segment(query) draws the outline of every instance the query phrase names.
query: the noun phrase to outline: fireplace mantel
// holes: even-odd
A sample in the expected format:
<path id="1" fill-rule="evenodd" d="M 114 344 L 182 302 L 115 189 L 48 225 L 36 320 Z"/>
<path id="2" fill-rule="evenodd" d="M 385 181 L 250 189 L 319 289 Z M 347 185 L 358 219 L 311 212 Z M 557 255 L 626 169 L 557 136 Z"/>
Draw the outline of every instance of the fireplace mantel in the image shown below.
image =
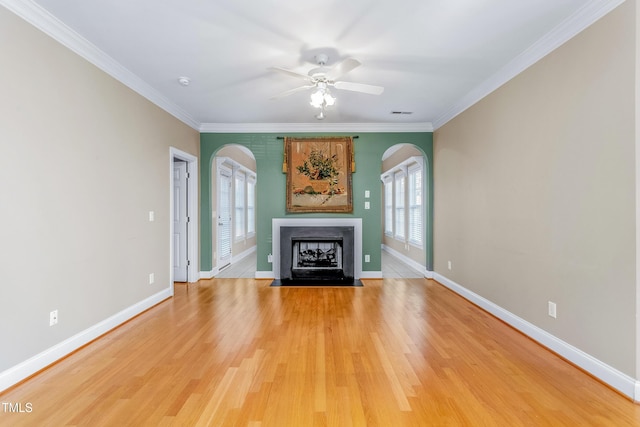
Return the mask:
<path id="1" fill-rule="evenodd" d="M 284 226 L 303 227 L 310 227 L 319 226 L 323 227 L 340 226 L 354 227 L 354 278 L 359 279 L 362 274 L 362 218 L 272 218 L 272 268 L 275 279 L 280 279 L 280 227 Z"/>

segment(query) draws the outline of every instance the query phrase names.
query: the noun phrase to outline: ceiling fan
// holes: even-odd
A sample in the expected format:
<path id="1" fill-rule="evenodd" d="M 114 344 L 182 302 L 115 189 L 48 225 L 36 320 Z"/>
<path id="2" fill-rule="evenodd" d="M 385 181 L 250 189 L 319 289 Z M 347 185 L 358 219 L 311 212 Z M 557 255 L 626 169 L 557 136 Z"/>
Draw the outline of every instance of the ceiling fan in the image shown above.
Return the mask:
<path id="1" fill-rule="evenodd" d="M 340 81 L 336 80 L 362 64 L 354 58 L 347 58 L 333 67 L 325 67 L 329 57 L 325 54 L 317 54 L 315 58 L 318 67 L 311 70 L 306 74 L 291 70 L 279 67 L 270 67 L 270 70 L 282 73 L 306 81 L 306 85 L 291 89 L 274 96 L 270 99 L 279 99 L 295 93 L 309 89 L 315 89 L 311 96 L 311 105 L 322 110 L 316 117 L 318 120 L 324 119 L 324 107 L 334 105 L 335 99 L 330 92 L 330 88 L 364 93 L 374 95 L 379 95 L 385 91 L 383 87 L 366 84 Z"/>

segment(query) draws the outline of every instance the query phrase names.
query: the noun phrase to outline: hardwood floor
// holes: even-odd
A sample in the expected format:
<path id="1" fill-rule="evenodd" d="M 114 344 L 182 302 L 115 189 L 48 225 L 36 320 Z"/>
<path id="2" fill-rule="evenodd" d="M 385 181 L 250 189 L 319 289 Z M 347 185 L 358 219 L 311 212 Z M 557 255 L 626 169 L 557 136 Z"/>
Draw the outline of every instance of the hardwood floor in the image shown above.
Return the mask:
<path id="1" fill-rule="evenodd" d="M 15 426 L 160 426 L 165 425 L 188 426 L 427 426 L 431 425 L 472 426 L 640 426 L 640 407 L 430 279 L 363 279 L 364 287 L 269 287 L 269 280 L 241 279 L 212 279 L 176 288 L 176 295 L 20 385 L 0 395 L 0 401 L 31 405 L 31 413 L 0 413 L 0 426 Z"/>

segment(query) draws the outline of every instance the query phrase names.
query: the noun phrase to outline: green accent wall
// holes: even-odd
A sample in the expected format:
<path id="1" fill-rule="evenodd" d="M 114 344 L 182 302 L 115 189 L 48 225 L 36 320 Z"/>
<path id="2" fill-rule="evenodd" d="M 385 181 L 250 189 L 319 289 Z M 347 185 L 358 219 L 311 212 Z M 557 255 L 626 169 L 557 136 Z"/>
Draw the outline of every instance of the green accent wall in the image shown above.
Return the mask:
<path id="1" fill-rule="evenodd" d="M 426 160 L 427 204 L 426 217 L 426 257 L 425 264 L 428 270 L 433 270 L 433 134 L 429 132 L 401 133 L 373 133 L 359 132 L 354 144 L 356 171 L 352 176 L 353 196 L 353 214 L 330 214 L 286 213 L 286 176 L 282 171 L 284 143 L 278 136 L 290 136 L 307 137 L 323 135 L 345 136 L 352 133 L 296 133 L 292 134 L 274 133 L 201 133 L 200 138 L 201 167 L 200 172 L 201 205 L 200 226 L 200 271 L 211 271 L 213 267 L 213 252 L 215 247 L 212 237 L 213 220 L 212 215 L 211 182 L 212 163 L 217 151 L 225 145 L 238 144 L 251 150 L 256 160 L 257 174 L 256 201 L 257 271 L 271 271 L 272 267 L 267 258 L 272 249 L 272 218 L 294 217 L 298 218 L 343 217 L 363 218 L 363 254 L 370 254 L 370 263 L 362 263 L 363 271 L 381 271 L 382 213 L 382 188 L 380 180 L 382 156 L 387 149 L 397 144 L 408 143 L 416 146 L 424 153 Z M 364 190 L 370 190 L 370 210 L 364 210 Z"/>

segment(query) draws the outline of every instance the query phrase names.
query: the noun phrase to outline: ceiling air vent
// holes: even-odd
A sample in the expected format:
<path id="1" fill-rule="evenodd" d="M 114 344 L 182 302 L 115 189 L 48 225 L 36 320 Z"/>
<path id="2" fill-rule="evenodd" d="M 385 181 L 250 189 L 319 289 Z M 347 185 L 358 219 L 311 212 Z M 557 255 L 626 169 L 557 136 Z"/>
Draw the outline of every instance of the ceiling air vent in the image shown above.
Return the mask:
<path id="1" fill-rule="evenodd" d="M 413 114 L 413 112 L 407 111 L 392 111 L 391 114 L 394 115 L 408 115 Z"/>

